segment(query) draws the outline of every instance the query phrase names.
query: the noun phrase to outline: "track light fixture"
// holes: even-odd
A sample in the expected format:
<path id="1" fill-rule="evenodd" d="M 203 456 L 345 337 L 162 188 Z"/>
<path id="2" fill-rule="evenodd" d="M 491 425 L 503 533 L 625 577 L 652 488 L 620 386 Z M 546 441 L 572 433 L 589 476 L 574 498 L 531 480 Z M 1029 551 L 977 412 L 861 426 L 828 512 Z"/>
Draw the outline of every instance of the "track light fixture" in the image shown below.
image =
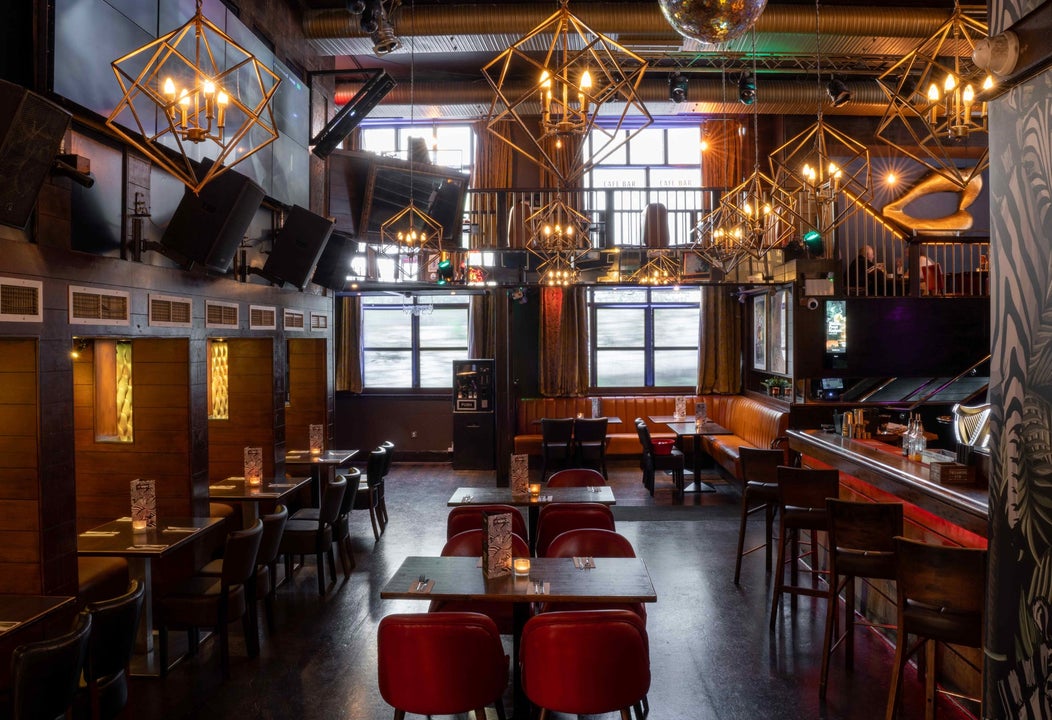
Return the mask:
<path id="1" fill-rule="evenodd" d="M 669 78 L 669 99 L 675 103 L 681 103 L 685 101 L 687 97 L 688 80 L 687 77 L 678 72 L 673 74 Z"/>
<path id="2" fill-rule="evenodd" d="M 751 105 L 756 101 L 756 88 L 755 81 L 751 73 L 746 73 L 739 79 L 738 86 L 739 99 L 742 104 Z"/>
<path id="3" fill-rule="evenodd" d="M 826 85 L 827 93 L 834 108 L 838 108 L 850 102 L 852 98 L 852 94 L 843 81 L 834 76 Z"/>
<path id="4" fill-rule="evenodd" d="M 359 22 L 362 31 L 369 34 L 374 44 L 373 51 L 378 56 L 385 55 L 400 49 L 402 44 L 396 34 L 390 19 L 391 13 L 401 4 L 401 0 L 370 0 L 362 3 L 352 2 L 352 12 L 361 6 Z"/>

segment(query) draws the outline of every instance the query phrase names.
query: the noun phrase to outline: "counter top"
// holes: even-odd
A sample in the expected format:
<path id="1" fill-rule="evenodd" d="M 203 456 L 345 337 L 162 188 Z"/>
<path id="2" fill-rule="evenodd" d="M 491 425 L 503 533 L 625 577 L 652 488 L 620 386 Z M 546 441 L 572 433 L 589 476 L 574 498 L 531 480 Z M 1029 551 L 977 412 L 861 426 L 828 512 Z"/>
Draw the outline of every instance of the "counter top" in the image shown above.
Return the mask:
<path id="1" fill-rule="evenodd" d="M 802 430 L 790 429 L 788 433 L 791 448 L 845 472 L 983 537 L 988 537 L 989 505 L 988 487 L 981 485 L 942 485 L 929 480 L 929 465 L 907 459 L 898 453 L 880 448 L 878 442 L 855 440 L 820 430 Z"/>

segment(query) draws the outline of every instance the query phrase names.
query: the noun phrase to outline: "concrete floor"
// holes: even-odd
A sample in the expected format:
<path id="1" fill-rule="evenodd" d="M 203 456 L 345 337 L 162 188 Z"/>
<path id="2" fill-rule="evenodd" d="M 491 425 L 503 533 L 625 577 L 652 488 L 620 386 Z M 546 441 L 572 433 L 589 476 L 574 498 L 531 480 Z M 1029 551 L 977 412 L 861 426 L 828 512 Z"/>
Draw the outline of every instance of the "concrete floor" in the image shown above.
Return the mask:
<path id="1" fill-rule="evenodd" d="M 786 603 L 776 632 L 767 630 L 771 581 L 764 571 L 762 551 L 745 558 L 740 586 L 732 583 L 740 497 L 736 487 L 717 480 L 717 493 L 688 496 L 683 505 L 672 504 L 670 481 L 661 477 L 654 499 L 641 487 L 638 466 L 631 461 L 612 465 L 610 478 L 618 503 L 614 510 L 619 532 L 627 536 L 647 563 L 660 600 L 648 607 L 652 678 L 649 720 L 718 719 L 792 719 L 869 720 L 883 716 L 893 650 L 869 631 L 859 630 L 854 671 L 846 672 L 840 655 L 833 662 L 827 700 L 819 703 L 817 690 L 825 603 L 802 598 L 794 611 Z M 426 611 L 425 602 L 380 600 L 378 592 L 406 555 L 437 554 L 445 539 L 446 501 L 456 487 L 492 485 L 492 472 L 453 471 L 448 464 L 397 464 L 387 479 L 387 496 L 391 520 L 386 533 L 375 544 L 365 511 L 351 516 L 357 567 L 350 578 L 319 598 L 312 560 L 278 591 L 276 635 L 263 634 L 261 657 L 247 658 L 239 622 L 231 626 L 232 678 L 220 682 L 216 642 L 205 641 L 199 655 L 178 665 L 165 680 L 133 680 L 133 716 L 157 718 L 230 718 L 381 719 L 394 715 L 376 689 L 376 625 L 385 613 Z M 907 674 L 903 718 L 923 718 L 923 694 L 911 669 Z M 944 701 L 939 708 L 940 718 L 953 720 L 970 716 Z M 753 516 L 754 540 L 762 535 L 762 520 Z"/>

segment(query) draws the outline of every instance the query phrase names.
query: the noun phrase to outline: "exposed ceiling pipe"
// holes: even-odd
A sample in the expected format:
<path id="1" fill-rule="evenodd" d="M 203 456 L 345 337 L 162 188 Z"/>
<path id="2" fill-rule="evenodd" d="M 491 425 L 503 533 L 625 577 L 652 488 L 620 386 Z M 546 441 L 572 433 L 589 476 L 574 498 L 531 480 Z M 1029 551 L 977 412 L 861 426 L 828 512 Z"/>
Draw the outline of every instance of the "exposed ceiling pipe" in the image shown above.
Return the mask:
<path id="1" fill-rule="evenodd" d="M 399 36 L 524 34 L 536 27 L 543 18 L 537 4 L 497 2 L 479 5 L 466 4 L 450 5 L 403 6 L 394 19 Z M 823 7 L 821 11 L 821 29 L 823 34 L 927 38 L 950 17 L 950 11 L 928 8 L 900 7 Z M 575 5 L 573 13 L 595 31 L 610 35 L 622 33 L 678 36 L 665 19 L 656 3 L 602 4 Z M 757 33 L 815 34 L 815 8 L 807 5 L 768 5 L 756 24 Z M 302 23 L 307 39 L 364 37 L 357 16 L 344 9 L 325 9 L 306 12 Z"/>

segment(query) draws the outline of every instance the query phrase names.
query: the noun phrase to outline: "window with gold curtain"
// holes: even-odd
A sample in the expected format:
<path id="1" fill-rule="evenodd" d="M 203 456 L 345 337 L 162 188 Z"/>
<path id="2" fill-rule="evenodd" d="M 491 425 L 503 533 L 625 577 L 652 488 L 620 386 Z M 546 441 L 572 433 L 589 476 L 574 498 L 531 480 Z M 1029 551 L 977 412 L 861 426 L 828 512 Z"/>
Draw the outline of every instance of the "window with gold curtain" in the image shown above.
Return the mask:
<path id="1" fill-rule="evenodd" d="M 741 304 L 727 286 L 712 285 L 702 287 L 700 306 L 700 335 L 697 394 L 731 394 L 740 392 L 742 383 L 741 350 Z"/>
<path id="2" fill-rule="evenodd" d="M 496 349 L 493 328 L 493 314 L 495 306 L 495 297 L 489 293 L 484 294 L 471 296 L 469 308 L 468 358 L 493 358 Z"/>
<path id="3" fill-rule="evenodd" d="M 541 395 L 558 397 L 586 395 L 588 390 L 588 337 L 586 288 L 580 287 L 542 287 L 540 293 L 541 305 L 539 337 L 540 354 L 539 389 Z"/>
<path id="4" fill-rule="evenodd" d="M 471 180 L 471 187 L 477 189 L 500 190 L 512 189 L 513 149 L 507 142 L 500 139 L 497 135 L 506 136 L 512 132 L 511 121 L 499 123 L 491 132 L 486 121 L 478 121 L 474 126 L 476 141 L 476 157 Z M 497 194 L 492 192 L 469 194 L 470 207 L 469 213 L 477 230 L 471 234 L 471 248 L 497 247 L 501 234 L 498 224 Z"/>
<path id="5" fill-rule="evenodd" d="M 337 298 L 335 305 L 336 343 L 335 353 L 336 375 L 336 390 L 361 393 L 364 387 L 362 361 L 362 310 L 360 296 L 345 296 Z"/>

